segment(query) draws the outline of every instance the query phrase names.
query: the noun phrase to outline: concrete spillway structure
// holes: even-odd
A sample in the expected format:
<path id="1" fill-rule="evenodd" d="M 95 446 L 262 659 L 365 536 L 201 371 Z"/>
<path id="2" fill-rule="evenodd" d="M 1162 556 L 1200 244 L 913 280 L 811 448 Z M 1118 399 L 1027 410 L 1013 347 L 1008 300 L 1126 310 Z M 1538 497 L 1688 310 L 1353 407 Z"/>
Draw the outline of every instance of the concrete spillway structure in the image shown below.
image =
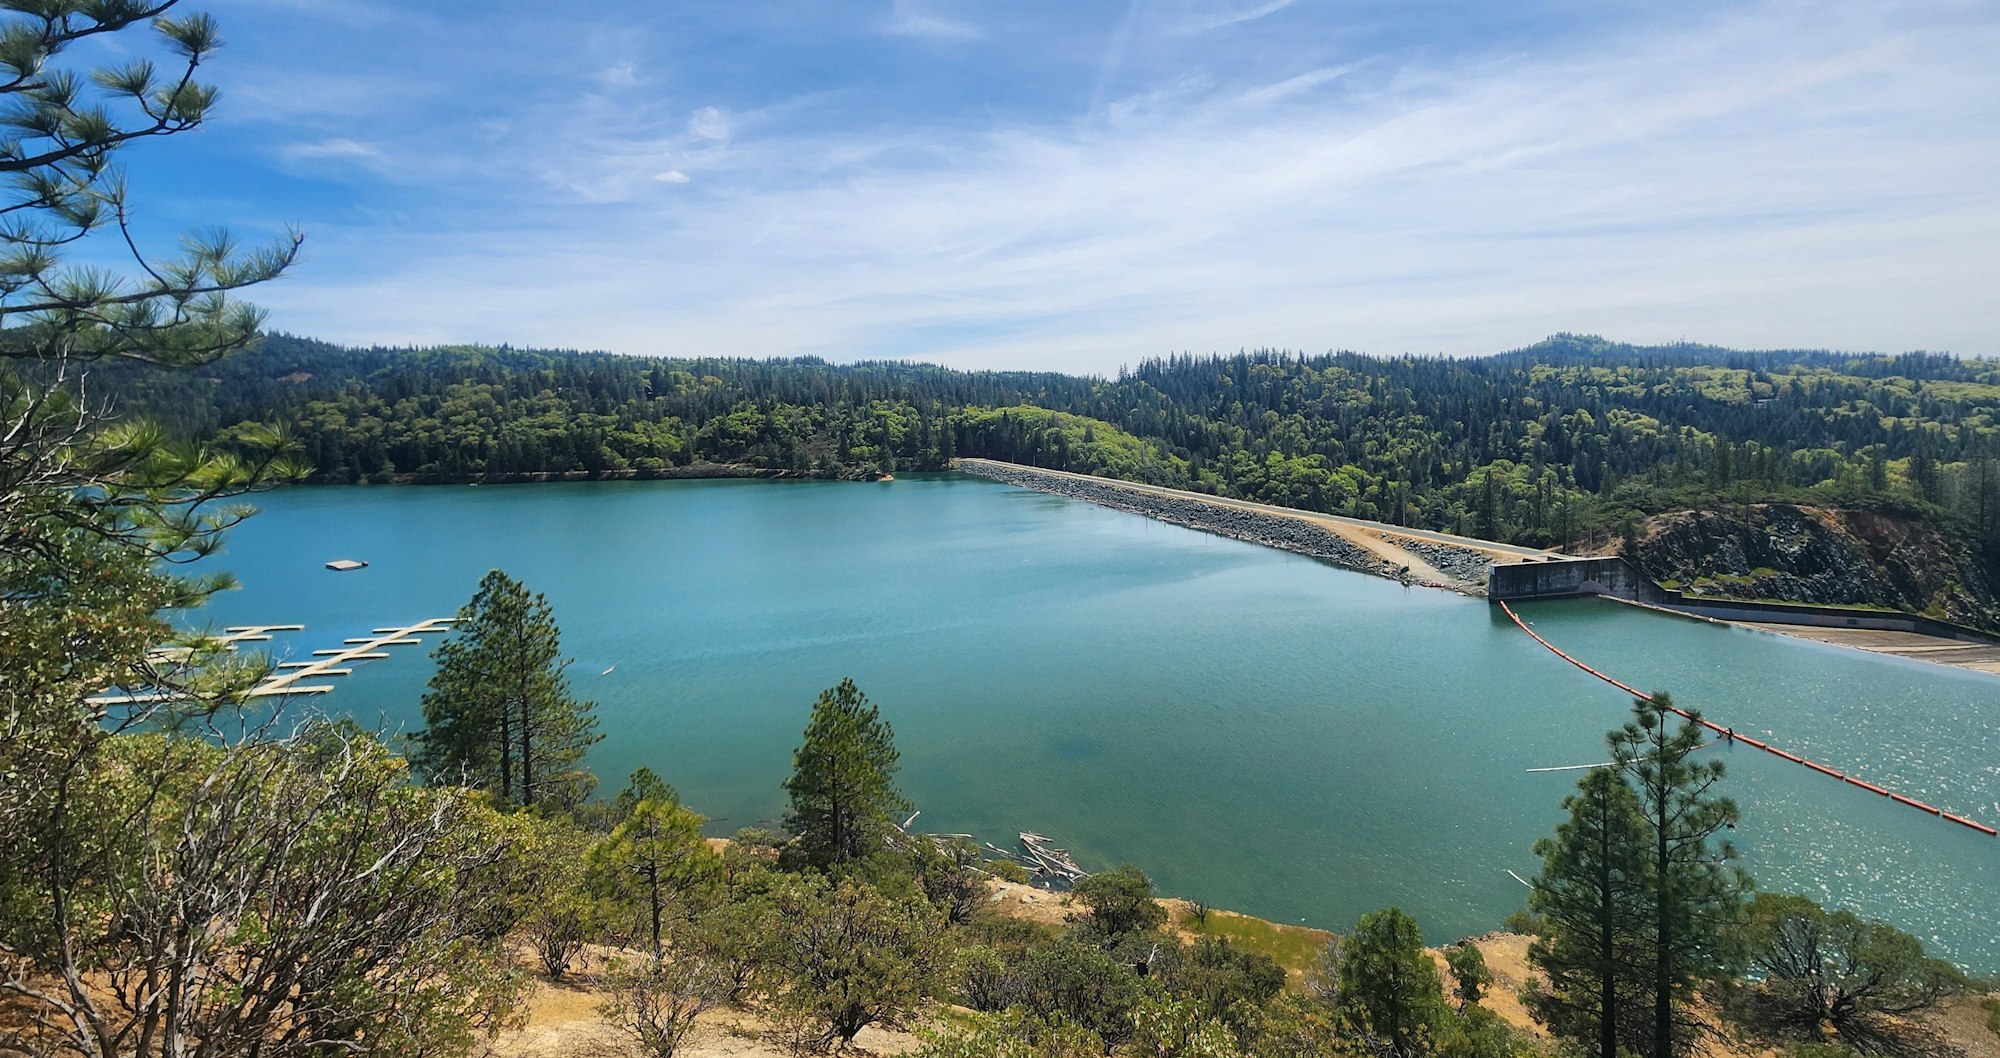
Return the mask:
<path id="1" fill-rule="evenodd" d="M 1537 560 L 1491 565 L 1488 574 L 1487 598 L 1495 603 L 1562 597 L 1600 595 L 1658 604 L 1665 602 L 1667 594 L 1623 557 L 1576 558 L 1557 556 L 1548 556 Z"/>
<path id="2" fill-rule="evenodd" d="M 1821 629 L 1891 632 L 1931 638 L 1933 645 L 1917 649 L 1928 651 L 1959 650 L 1980 647 L 2000 647 L 2000 636 L 1922 615 L 1839 606 L 1732 599 L 1693 595 L 1659 586 L 1626 558 L 1616 556 L 1581 558 L 1551 556 L 1535 561 L 1491 565 L 1488 572 L 1487 598 L 1495 604 L 1568 597 L 1597 596 L 1621 600 L 1692 617 L 1729 622 Z"/>

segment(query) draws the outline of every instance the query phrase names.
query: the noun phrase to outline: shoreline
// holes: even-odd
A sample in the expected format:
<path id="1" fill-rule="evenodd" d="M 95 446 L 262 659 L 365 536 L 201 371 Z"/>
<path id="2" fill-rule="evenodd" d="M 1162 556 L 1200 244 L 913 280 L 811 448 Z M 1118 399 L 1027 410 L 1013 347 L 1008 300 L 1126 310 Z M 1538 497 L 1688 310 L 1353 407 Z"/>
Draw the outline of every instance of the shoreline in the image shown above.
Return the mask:
<path id="1" fill-rule="evenodd" d="M 1487 562 L 1523 561 L 1548 552 L 1481 541 L 1446 543 L 1447 534 L 1369 523 L 1365 521 L 1134 482 L 969 457 L 946 468 L 915 468 L 912 473 L 961 473 L 1139 515 L 1178 526 L 1297 554 L 1354 572 L 1484 599 Z M 1673 617 L 1791 637 L 1824 645 L 2000 677 L 2000 649 L 1912 632 L 1876 632 L 1716 617 L 1604 594 L 1611 601 Z M 308 478 L 293 484 L 316 487 L 473 486 L 629 481 L 723 480 L 894 482 L 894 474 L 828 473 L 721 463 L 699 463 L 651 470 L 480 473 L 475 475 L 395 474 L 389 482 L 342 481 Z"/>
<path id="2" fill-rule="evenodd" d="M 582 470 L 538 472 L 482 472 L 474 474 L 436 474 L 394 473 L 388 481 L 341 481 L 309 476 L 295 484 L 332 487 L 538 484 L 607 481 L 694 480 L 724 479 L 799 480 L 866 482 L 894 480 L 893 474 L 882 472 L 867 474 L 847 471 L 828 473 L 816 471 L 759 467 L 729 463 L 695 463 L 690 465 L 648 470 L 632 468 L 592 472 Z"/>
<path id="3" fill-rule="evenodd" d="M 1394 532 L 1394 527 L 1375 528 L 1352 520 L 1156 486 L 968 457 L 954 464 L 959 472 L 1142 516 L 1187 528 L 1314 558 L 1345 569 L 1414 585 L 1485 598 L 1485 564 L 1544 552 L 1487 543 L 1488 551 Z M 1971 643 L 1914 632 L 1897 632 L 1786 624 L 1711 616 L 1611 595 L 1598 595 L 1603 599 L 1677 618 L 1785 636 L 1844 649 L 1926 663 L 1991 676 L 2000 676 L 2000 646 Z"/>
<path id="4" fill-rule="evenodd" d="M 1924 663 L 1991 676 L 2000 676 L 2000 645 L 1953 639 L 1921 632 L 1789 623 L 1717 617 L 1605 594 L 1601 599 L 1677 618 L 1792 638 L 1840 649 Z"/>
<path id="5" fill-rule="evenodd" d="M 1341 522 L 1333 517 L 1140 484 L 986 460 L 965 459 L 956 466 L 960 472 L 1048 494 L 1081 501 L 1236 540 L 1303 555 L 1345 569 L 1417 586 L 1451 591 L 1474 597 L 1485 596 L 1485 567 L 1496 557 L 1490 552 L 1415 536 L 1391 539 L 1388 533 Z"/>

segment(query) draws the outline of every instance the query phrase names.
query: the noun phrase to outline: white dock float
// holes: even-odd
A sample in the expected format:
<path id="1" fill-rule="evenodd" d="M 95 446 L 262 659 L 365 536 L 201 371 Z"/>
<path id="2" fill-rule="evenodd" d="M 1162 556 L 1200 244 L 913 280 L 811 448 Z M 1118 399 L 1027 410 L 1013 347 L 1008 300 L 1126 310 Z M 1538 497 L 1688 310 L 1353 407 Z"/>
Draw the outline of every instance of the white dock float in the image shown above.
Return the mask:
<path id="1" fill-rule="evenodd" d="M 247 693 L 249 697 L 326 693 L 334 688 L 324 685 L 302 686 L 297 682 L 310 677 L 347 674 L 353 670 L 344 664 L 353 661 L 389 657 L 389 652 L 380 648 L 395 645 L 421 644 L 421 634 L 444 631 L 451 620 L 434 618 L 403 627 L 377 630 L 375 638 L 364 640 L 348 640 L 344 649 L 314 651 L 313 656 L 324 660 L 304 664 L 274 676 Z"/>
<path id="2" fill-rule="evenodd" d="M 326 694 L 336 689 L 333 685 L 300 683 L 310 677 L 345 676 L 353 672 L 350 662 L 391 657 L 385 647 L 422 644 L 421 635 L 446 632 L 456 618 L 433 618 L 402 627 L 376 629 L 373 638 L 347 640 L 343 648 L 312 651 L 313 660 L 277 662 L 275 673 L 245 693 L 246 698 Z M 224 635 L 211 640 L 232 650 L 237 643 L 270 641 L 274 632 L 303 631 L 303 624 L 230 626 Z M 114 690 L 85 699 L 90 705 L 101 706 L 152 704 L 180 700 L 182 696 L 155 690 L 127 693 Z"/>
<path id="3" fill-rule="evenodd" d="M 108 706 L 158 703 L 174 700 L 176 696 L 155 692 L 135 694 L 101 694 L 85 699 L 86 704 L 97 706 Z"/>
<path id="4" fill-rule="evenodd" d="M 239 642 L 267 642 L 273 639 L 272 633 L 302 631 L 305 626 L 297 624 L 279 624 L 277 625 L 260 625 L 230 626 L 225 629 L 225 635 L 212 638 L 212 642 L 234 650 Z"/>

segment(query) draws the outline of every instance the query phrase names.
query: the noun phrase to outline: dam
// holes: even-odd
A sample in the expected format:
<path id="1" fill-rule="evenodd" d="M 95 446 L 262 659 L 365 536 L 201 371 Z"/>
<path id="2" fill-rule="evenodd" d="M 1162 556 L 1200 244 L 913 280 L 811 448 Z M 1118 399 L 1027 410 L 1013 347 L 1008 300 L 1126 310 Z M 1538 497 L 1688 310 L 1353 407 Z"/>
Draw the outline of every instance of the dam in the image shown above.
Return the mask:
<path id="1" fill-rule="evenodd" d="M 1445 533 L 1120 480 L 969 457 L 956 462 L 962 472 L 1314 558 L 1353 570 L 1414 585 L 1485 597 L 1494 604 L 1585 597 L 1613 599 L 1684 616 L 1730 623 L 1865 651 L 2000 675 L 2000 635 L 1923 616 L 1873 609 L 1733 599 L 1688 594 L 1661 586 L 1622 556 L 1579 556 Z"/>

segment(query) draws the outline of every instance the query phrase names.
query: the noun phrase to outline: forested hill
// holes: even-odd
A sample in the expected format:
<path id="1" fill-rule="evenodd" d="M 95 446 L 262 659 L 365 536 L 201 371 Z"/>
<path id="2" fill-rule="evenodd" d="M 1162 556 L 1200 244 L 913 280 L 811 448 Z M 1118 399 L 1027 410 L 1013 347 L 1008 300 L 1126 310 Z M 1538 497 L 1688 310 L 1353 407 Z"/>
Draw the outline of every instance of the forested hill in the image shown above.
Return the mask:
<path id="1" fill-rule="evenodd" d="M 1644 533 L 1649 514 L 1772 501 L 1842 509 L 1869 508 L 1919 520 L 1989 553 L 2000 526 L 2000 467 L 1995 466 L 2000 363 L 1930 354 L 1880 356 L 1801 352 L 1742 352 L 1699 346 L 1638 347 L 1564 334 L 1525 349 L 1474 359 L 1261 353 L 1151 360 L 1108 380 L 1047 373 L 967 372 L 911 363 L 830 364 L 817 360 L 677 360 L 507 348 L 347 349 L 282 335 L 197 373 L 104 368 L 124 407 L 192 438 L 223 438 L 245 422 L 289 422 L 323 481 L 451 481 L 516 476 L 643 476 L 714 463 L 836 477 L 943 467 L 952 457 L 975 455 L 1146 481 L 1527 543 L 1603 549 Z"/>

